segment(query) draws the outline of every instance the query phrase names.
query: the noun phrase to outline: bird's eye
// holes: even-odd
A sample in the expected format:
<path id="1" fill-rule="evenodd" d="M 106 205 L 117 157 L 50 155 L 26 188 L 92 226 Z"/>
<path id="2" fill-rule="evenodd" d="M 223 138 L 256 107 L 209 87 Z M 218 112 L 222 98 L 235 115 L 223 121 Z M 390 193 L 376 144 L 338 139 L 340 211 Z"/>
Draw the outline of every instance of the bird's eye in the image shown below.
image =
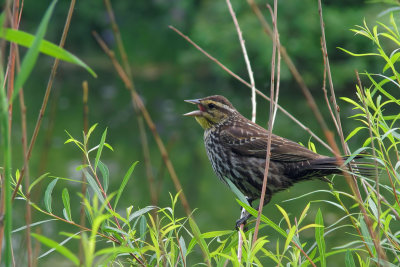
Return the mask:
<path id="1" fill-rule="evenodd" d="M 216 107 L 215 106 L 213 103 L 209 103 L 211 104 L 208 104 L 208 108 L 212 109 Z"/>

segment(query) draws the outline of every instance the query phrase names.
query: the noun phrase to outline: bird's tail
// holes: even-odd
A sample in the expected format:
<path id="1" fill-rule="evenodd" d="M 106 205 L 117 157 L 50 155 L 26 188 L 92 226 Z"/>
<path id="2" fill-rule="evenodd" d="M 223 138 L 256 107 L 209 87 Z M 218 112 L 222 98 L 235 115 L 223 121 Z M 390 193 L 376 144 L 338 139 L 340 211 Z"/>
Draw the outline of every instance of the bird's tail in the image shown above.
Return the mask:
<path id="1" fill-rule="evenodd" d="M 338 159 L 334 157 L 329 157 L 316 159 L 311 161 L 310 164 L 311 169 L 318 170 L 322 175 L 337 174 L 344 172 L 350 173 L 359 176 L 370 177 L 368 178 L 374 177 L 376 173 L 375 162 L 369 155 L 358 155 L 355 157 L 345 156 Z"/>

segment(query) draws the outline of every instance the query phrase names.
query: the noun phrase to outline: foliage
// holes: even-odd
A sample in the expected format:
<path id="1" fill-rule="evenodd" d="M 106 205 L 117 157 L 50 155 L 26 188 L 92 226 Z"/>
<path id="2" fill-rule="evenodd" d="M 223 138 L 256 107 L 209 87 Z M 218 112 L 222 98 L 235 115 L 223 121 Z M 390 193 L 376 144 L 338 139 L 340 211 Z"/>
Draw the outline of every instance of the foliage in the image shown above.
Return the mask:
<path id="1" fill-rule="evenodd" d="M 230 230 L 203 231 L 203 225 L 199 225 L 198 211 L 188 216 L 180 216 L 178 196 L 183 192 L 169 195 L 170 206 L 162 207 L 146 204 L 142 209 L 139 204 L 141 200 L 130 187 L 133 175 L 140 177 L 136 168 L 144 164 L 132 163 L 119 180 L 117 172 L 104 158 L 105 151 L 114 151 L 113 147 L 106 142 L 110 130 L 105 129 L 96 143 L 92 146 L 97 123 L 84 133 L 81 141 L 68 132 L 67 144 L 74 144 L 83 155 L 84 163 L 75 168 L 83 174 L 83 179 L 51 176 L 48 172 L 42 174 L 25 188 L 18 185 L 18 181 L 23 175 L 24 169 L 11 172 L 11 141 L 9 137 L 9 108 L 14 98 L 7 98 L 5 91 L 6 77 L 2 65 L 0 69 L 1 132 L 4 163 L 2 169 L 5 179 L 2 189 L 8 201 L 12 190 L 16 190 L 19 200 L 23 200 L 46 218 L 14 230 L 13 234 L 24 231 L 30 227 L 59 223 L 71 230 L 58 231 L 58 236 L 51 236 L 45 231 L 30 234 L 33 238 L 49 249 L 38 257 L 40 263 L 57 253 L 71 264 L 77 266 L 120 265 L 159 266 L 192 266 L 196 265 L 223 266 L 229 263 L 233 266 L 328 266 L 339 259 L 347 266 L 396 266 L 400 264 L 400 203 L 398 197 L 400 190 L 400 164 L 398 148 L 400 137 L 398 122 L 400 75 L 397 70 L 400 58 L 400 36 L 395 16 L 391 15 L 387 23 L 378 23 L 371 28 L 366 23 L 353 30 L 357 38 L 364 37 L 374 45 L 374 51 L 352 52 L 348 49 L 341 49 L 354 57 L 377 58 L 382 62 L 380 73 L 362 72 L 364 82 L 357 85 L 357 100 L 346 97 L 341 98 L 354 107 L 356 114 L 351 117 L 359 124 L 348 134 L 346 141 L 363 137 L 363 147 L 355 151 L 353 157 L 360 152 L 369 152 L 377 166 L 373 178 L 355 174 L 359 181 L 362 199 L 359 203 L 354 195 L 339 189 L 334 185 L 329 185 L 329 190 L 316 190 L 286 202 L 304 199 L 311 195 L 323 194 L 315 200 L 296 203 L 297 213 L 290 212 L 282 205 L 268 206 L 268 216 L 261 215 L 261 236 L 253 243 L 254 227 L 241 233 L 243 237 L 242 258 L 238 259 L 238 231 Z M 30 47 L 22 61 L 21 70 L 16 77 L 17 87 L 13 95 L 17 94 L 33 71 L 39 52 L 80 65 L 93 74 L 92 70 L 80 60 L 65 50 L 43 39 L 55 4 L 53 0 L 36 34 L 31 35 L 22 31 L 2 28 L 0 38 Z M 237 47 L 224 48 L 225 40 L 205 33 L 219 15 L 222 7 L 221 3 L 204 2 L 199 16 L 207 16 L 211 19 L 193 27 L 194 36 L 206 43 L 217 41 L 220 54 L 227 58 L 237 55 Z M 3 254 L 7 264 L 11 262 L 11 206 L 6 206 L 6 249 Z M 245 31 L 252 31 L 252 39 L 259 36 L 253 32 L 251 16 L 244 12 L 243 2 L 239 10 L 245 25 Z M 29 197 L 44 184 L 48 185 L 37 203 Z M 339 217 L 332 220 L 321 204 L 326 204 L 334 208 Z M 239 196 L 238 203 L 254 216 L 258 213 Z M 302 28 L 300 34 L 308 40 L 309 28 Z M 217 30 L 214 34 L 225 34 L 234 36 L 233 31 Z M 286 14 L 297 14 L 299 10 L 294 7 L 285 10 Z M 136 178 L 134 182 L 137 189 L 144 184 L 143 179 Z M 298 53 L 302 45 L 296 44 L 289 48 Z M 200 182 L 191 180 L 197 191 L 201 190 Z M 185 158 L 181 164 L 185 166 L 187 155 L 180 153 L 176 157 Z M 255 46 L 258 50 L 265 46 L 261 39 Z M 174 56 L 162 50 L 161 54 L 168 59 Z M 265 55 L 257 58 L 256 62 L 264 62 Z M 299 3 L 302 9 L 309 11 L 305 4 Z M 118 186 L 115 190 L 112 181 L 118 181 Z M 81 247 L 82 255 L 77 255 L 78 247 Z M 126 206 L 127 201 L 123 201 L 128 195 L 130 204 Z M 82 203 L 81 212 L 75 204 Z M 273 212 L 280 214 L 275 217 L 269 215 Z M 159 46 L 159 42 L 152 42 L 152 46 Z M 197 75 L 198 71 L 192 71 L 192 75 Z M 81 193 L 76 189 L 82 185 Z M 189 60 L 197 61 L 192 55 Z M 309 60 L 308 55 L 301 56 Z M 225 29 L 227 22 L 220 29 Z"/>

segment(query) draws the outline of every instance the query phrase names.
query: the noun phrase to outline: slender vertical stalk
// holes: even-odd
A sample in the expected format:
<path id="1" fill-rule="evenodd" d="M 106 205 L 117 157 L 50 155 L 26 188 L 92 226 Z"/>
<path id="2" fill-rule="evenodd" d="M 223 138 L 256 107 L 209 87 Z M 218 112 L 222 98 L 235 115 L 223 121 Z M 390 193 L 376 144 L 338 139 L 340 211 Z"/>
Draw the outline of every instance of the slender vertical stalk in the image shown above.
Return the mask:
<path id="1" fill-rule="evenodd" d="M 42 104 L 37 120 L 27 153 L 26 157 L 29 161 L 35 143 L 40 129 L 41 124 L 47 105 L 48 101 L 52 88 L 53 83 L 57 70 L 59 63 L 59 59 L 55 59 L 54 62 L 49 79 L 46 89 L 45 95 Z M 69 9 L 63 31 L 61 39 L 59 45 L 60 47 L 64 47 L 65 41 L 67 36 L 75 5 L 76 0 L 71 0 Z M 16 195 L 25 173 L 26 166 L 24 165 L 21 171 L 21 174 L 13 193 L 12 197 L 13 201 Z"/>
<path id="2" fill-rule="evenodd" d="M 239 40 L 246 65 L 248 71 L 251 87 L 252 113 L 251 118 L 252 122 L 256 122 L 256 91 L 254 77 L 249 58 L 247 52 L 244 39 L 243 40 L 242 32 L 241 30 L 234 11 L 231 4 L 230 0 L 226 0 L 228 8 L 238 34 Z"/>
<path id="3" fill-rule="evenodd" d="M 30 227 L 32 220 L 30 200 L 30 194 L 29 190 L 30 182 L 29 170 L 29 166 L 28 161 L 23 163 L 27 166 L 25 174 L 25 180 L 26 212 L 25 217 L 27 229 L 26 227 L 26 239 L 27 255 L 27 259 L 28 267 L 32 267 L 33 258 L 32 255 L 31 231 L 31 227 Z M 24 94 L 22 88 L 19 93 L 20 106 L 21 112 L 21 121 L 22 135 L 23 155 L 26 155 L 27 149 L 27 138 L 26 115 L 26 108 L 24 100 Z M 24 157 L 24 161 L 27 161 L 27 157 Z"/>
<path id="4" fill-rule="evenodd" d="M 89 127 L 89 123 L 88 114 L 89 116 L 88 96 L 89 90 L 87 81 L 82 82 L 83 94 L 83 130 L 85 134 L 86 135 L 87 135 Z M 80 243 L 79 250 L 79 256 L 80 264 L 84 266 L 84 257 L 83 240 L 82 238 Z M 80 224 L 81 226 L 85 226 L 85 207 L 84 203 L 81 204 L 80 215 Z M 82 183 L 81 192 L 83 196 L 86 194 L 87 187 L 86 178 L 84 174 L 82 172 Z M 88 163 L 85 156 L 83 156 L 82 162 L 84 165 Z"/>
<path id="5" fill-rule="evenodd" d="M 0 76 L 0 84 L 3 86 L 0 89 L 0 105 L 1 107 L 0 114 L 2 142 L 2 146 L 4 161 L 4 171 L 2 191 L 3 191 L 5 204 L 4 207 L 4 214 L 0 214 L 0 223 L 4 225 L 5 252 L 4 262 L 5 266 L 12 266 L 12 250 L 11 243 L 12 221 L 11 189 L 11 169 L 12 171 L 11 162 L 11 147 L 9 130 L 8 106 L 9 102 L 8 102 L 5 90 L 4 83 L 4 75 L 3 70 L 1 65 L 0 67 L 1 71 Z"/>
<path id="6" fill-rule="evenodd" d="M 253 240 L 253 247 L 257 240 L 257 238 L 260 222 L 261 217 L 262 209 L 264 205 L 264 200 L 266 192 L 268 176 L 270 161 L 271 147 L 272 131 L 277 109 L 277 102 L 279 94 L 280 65 L 279 46 L 279 38 L 277 26 L 277 0 L 274 0 L 274 8 L 273 12 L 269 6 L 270 9 L 273 23 L 273 31 L 274 35 L 273 40 L 273 47 L 271 65 L 271 75 L 270 98 L 270 109 L 268 127 L 267 149 L 266 154 L 266 163 L 263 180 L 261 195 L 256 223 Z M 275 62 L 278 61 L 278 63 Z"/>

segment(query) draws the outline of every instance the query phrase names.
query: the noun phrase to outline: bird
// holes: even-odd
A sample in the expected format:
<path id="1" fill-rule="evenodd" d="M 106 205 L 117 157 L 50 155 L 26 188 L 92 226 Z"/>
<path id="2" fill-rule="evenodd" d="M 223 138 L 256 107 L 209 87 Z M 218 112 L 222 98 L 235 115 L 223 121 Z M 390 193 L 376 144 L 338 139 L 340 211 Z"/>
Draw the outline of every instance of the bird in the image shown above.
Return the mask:
<path id="1" fill-rule="evenodd" d="M 184 114 L 184 116 L 194 117 L 204 130 L 204 141 L 206 152 L 216 176 L 224 183 L 228 185 L 228 179 L 243 194 L 251 205 L 254 200 L 260 199 L 266 163 L 267 144 L 269 134 L 267 130 L 243 116 L 235 108 L 224 96 L 214 95 L 198 99 L 184 101 L 198 106 L 197 110 Z M 331 182 L 325 176 L 332 174 L 340 174 L 345 167 L 339 166 L 337 157 L 331 157 L 318 154 L 295 142 L 271 133 L 270 163 L 268 174 L 264 205 L 268 203 L 274 194 L 290 187 L 298 182 L 315 179 Z M 247 221 L 252 215 L 248 214 L 236 222 L 236 229 Z M 345 161 L 348 157 L 342 157 L 341 161 Z"/>

